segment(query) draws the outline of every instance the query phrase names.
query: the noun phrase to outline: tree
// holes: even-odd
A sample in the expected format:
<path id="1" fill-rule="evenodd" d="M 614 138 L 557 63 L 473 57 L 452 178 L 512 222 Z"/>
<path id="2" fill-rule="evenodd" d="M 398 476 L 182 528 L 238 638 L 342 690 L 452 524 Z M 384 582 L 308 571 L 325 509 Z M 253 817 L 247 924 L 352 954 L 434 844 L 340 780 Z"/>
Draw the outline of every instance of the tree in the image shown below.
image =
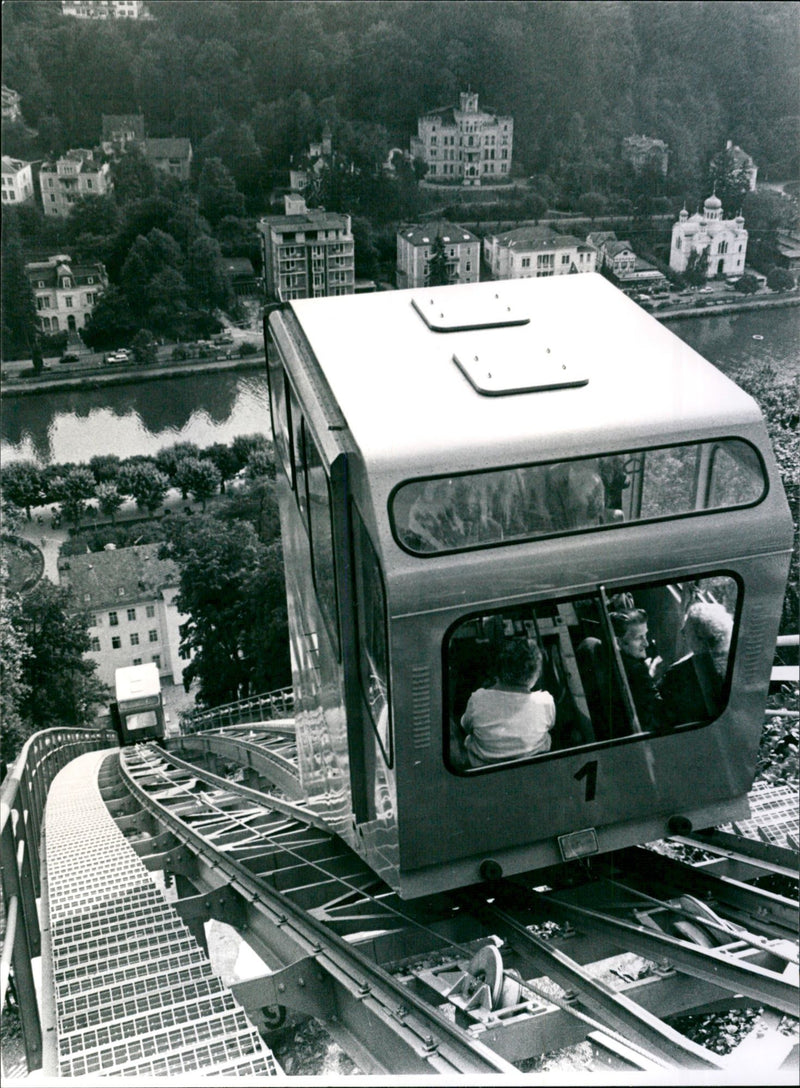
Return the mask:
<path id="1" fill-rule="evenodd" d="M 280 566 L 274 554 L 259 541 L 252 526 L 242 521 L 225 522 L 209 515 L 177 519 L 168 527 L 169 537 L 160 554 L 175 561 L 180 571 L 180 591 L 176 602 L 178 609 L 189 617 L 182 627 L 181 651 L 194 654 L 183 675 L 186 691 L 195 679 L 199 684 L 196 700 L 205 706 L 217 706 L 265 689 L 260 685 L 277 686 L 288 677 L 288 641 L 279 632 L 277 645 L 261 643 L 266 624 L 274 625 L 285 597 Z M 259 604 L 268 603 L 268 615 L 259 614 Z M 264 586 L 272 584 L 272 595 Z"/>
<path id="2" fill-rule="evenodd" d="M 120 491 L 115 482 L 105 481 L 97 485 L 96 494 L 100 511 L 105 515 L 111 518 L 112 524 L 116 522 L 116 515 L 124 501 L 124 496 Z"/>
<path id="3" fill-rule="evenodd" d="M 4 497 L 14 505 L 25 510 L 26 518 L 31 521 L 31 507 L 40 504 L 43 498 L 41 473 L 38 467 L 32 461 L 18 461 L 2 465 L 0 469 L 0 480 Z"/>
<path id="4" fill-rule="evenodd" d="M 89 619 L 88 614 L 76 609 L 69 591 L 43 579 L 21 599 L 20 622 L 30 653 L 23 661 L 22 679 L 28 690 L 20 702 L 20 713 L 38 729 L 59 725 L 85 726 L 92 723 L 96 707 L 107 699 L 107 689 L 95 677 L 96 663 L 83 657 L 90 650 Z"/>
<path id="5" fill-rule="evenodd" d="M 204 449 L 200 454 L 202 458 L 210 461 L 216 468 L 220 475 L 220 492 L 225 493 L 225 484 L 235 477 L 241 466 L 236 455 L 231 447 L 223 443 L 214 443 L 213 445 Z"/>
<path id="6" fill-rule="evenodd" d="M 767 272 L 767 284 L 769 288 L 775 291 L 786 291 L 791 290 L 795 287 L 795 282 L 794 278 L 789 271 L 778 266 L 774 266 Z"/>
<path id="7" fill-rule="evenodd" d="M 594 192 L 588 192 L 581 195 L 577 201 L 577 206 L 579 210 L 591 220 L 603 214 L 607 210 L 608 204 L 608 200 L 602 193 Z"/>
<path id="8" fill-rule="evenodd" d="M 708 264 L 710 245 L 701 250 L 693 250 L 689 256 L 685 270 L 683 274 L 686 283 L 696 286 L 702 285 L 707 280 Z"/>
<path id="9" fill-rule="evenodd" d="M 190 244 L 187 258 L 186 279 L 189 286 L 193 291 L 200 306 L 210 309 L 227 307 L 233 297 L 230 282 L 224 268 L 219 243 L 209 236 L 200 236 Z"/>
<path id="10" fill-rule="evenodd" d="M 122 463 L 118 455 L 106 454 L 92 456 L 89 462 L 89 466 L 98 484 L 105 482 L 111 482 L 116 481 L 120 471 Z"/>
<path id="11" fill-rule="evenodd" d="M 132 312 L 125 293 L 117 287 L 110 286 L 100 297 L 94 307 L 81 334 L 86 344 L 96 350 L 102 350 L 116 346 L 122 342 L 128 342 L 138 327 L 138 323 Z"/>
<path id="12" fill-rule="evenodd" d="M 201 211 L 211 224 L 215 225 L 225 216 L 243 216 L 245 209 L 244 197 L 238 191 L 231 173 L 219 158 L 213 157 L 206 160 L 201 171 L 198 186 L 198 195 Z"/>
<path id="13" fill-rule="evenodd" d="M 137 147 L 128 147 L 124 153 L 112 163 L 112 175 L 114 183 L 114 196 L 120 206 L 152 196 L 158 186 L 158 175 L 156 170 Z"/>
<path id="14" fill-rule="evenodd" d="M 710 188 L 722 202 L 724 218 L 732 218 L 737 215 L 742 208 L 744 200 L 750 190 L 750 179 L 745 161 L 738 161 L 734 150 L 731 146 L 713 158 L 710 166 L 708 183 Z"/>
<path id="15" fill-rule="evenodd" d="M 77 526 L 86 509 L 86 500 L 95 496 L 96 480 L 90 469 L 83 467 L 75 467 L 65 474 L 62 481 L 61 492 L 62 499 L 61 512 L 63 518 L 68 522 Z"/>
<path id="16" fill-rule="evenodd" d="M 157 346 L 153 333 L 148 329 L 140 329 L 131 342 L 131 347 L 136 361 L 141 364 L 150 365 L 157 363 L 158 359 Z"/>
<path id="17" fill-rule="evenodd" d="M 154 463 L 158 469 L 168 477 L 170 481 L 174 481 L 179 468 L 182 461 L 188 458 L 196 459 L 201 456 L 200 449 L 196 444 L 189 442 L 180 442 L 161 449 L 157 452 Z M 187 498 L 187 492 L 183 492 L 183 498 Z"/>
<path id="18" fill-rule="evenodd" d="M 133 465 L 126 465 L 120 474 L 119 486 L 125 493 L 130 494 L 141 509 L 147 509 L 151 516 L 163 502 L 169 488 L 169 479 L 151 462 L 144 461 Z"/>
<path id="19" fill-rule="evenodd" d="M 2 245 L 2 359 L 9 359 L 30 357 L 37 337 L 38 324 L 33 293 L 25 268 L 25 261 L 16 218 L 7 219 L 4 214 Z"/>
<path id="20" fill-rule="evenodd" d="M 756 276 L 751 273 L 746 273 L 738 279 L 734 285 L 734 290 L 743 294 L 751 294 L 755 293 L 759 290 L 760 282 Z"/>
<path id="21" fill-rule="evenodd" d="M 444 286 L 451 283 L 451 279 L 444 242 L 441 236 L 438 232 L 433 244 L 429 264 L 429 271 L 426 281 L 426 286 Z"/>
<path id="22" fill-rule="evenodd" d="M 218 491 L 221 481 L 221 474 L 210 460 L 203 460 L 195 458 L 184 458 L 179 464 L 175 478 L 176 486 L 180 488 L 183 493 L 189 492 L 197 502 L 201 502 L 203 512 L 205 512 L 207 500 Z"/>
<path id="23" fill-rule="evenodd" d="M 19 595 L 8 593 L 8 576 L 5 561 L 0 559 L 0 713 L 2 717 L 2 729 L 0 733 L 0 778 L 5 777 L 6 769 L 16 757 L 24 741 L 31 732 L 31 726 L 22 718 L 21 707 L 30 692 L 24 676 L 25 661 L 30 652 L 25 636 L 21 619 L 21 603 Z"/>

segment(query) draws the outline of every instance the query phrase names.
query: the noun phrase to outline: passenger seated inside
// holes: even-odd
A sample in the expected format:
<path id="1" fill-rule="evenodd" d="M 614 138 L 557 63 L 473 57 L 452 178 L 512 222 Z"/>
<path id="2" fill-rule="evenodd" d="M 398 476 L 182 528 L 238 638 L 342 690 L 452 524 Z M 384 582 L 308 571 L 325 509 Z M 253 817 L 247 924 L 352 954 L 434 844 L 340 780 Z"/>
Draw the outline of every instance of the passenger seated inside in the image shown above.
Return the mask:
<path id="1" fill-rule="evenodd" d="M 549 692 L 532 690 L 540 679 L 543 662 L 542 652 L 537 643 L 526 638 L 509 639 L 501 649 L 497 669 L 498 678 L 491 687 L 478 689 L 472 693 L 460 723 L 465 735 L 464 743 L 470 767 L 478 767 L 505 761 L 524 758 L 551 750 L 550 731 L 556 721 L 555 701 Z"/>
<path id="2" fill-rule="evenodd" d="M 662 661 L 660 657 L 648 658 L 648 635 L 647 614 L 641 609 L 635 608 L 620 612 L 611 612 L 609 616 L 640 726 L 644 731 L 657 730 L 667 724 L 663 703 L 655 678 L 660 672 Z"/>
<path id="3" fill-rule="evenodd" d="M 690 652 L 668 668 L 662 681 L 660 690 L 667 722 L 672 725 L 693 721 L 713 719 L 723 709 L 723 686 L 726 673 L 733 628 L 733 618 L 721 603 L 697 601 L 688 607 L 682 630 Z"/>

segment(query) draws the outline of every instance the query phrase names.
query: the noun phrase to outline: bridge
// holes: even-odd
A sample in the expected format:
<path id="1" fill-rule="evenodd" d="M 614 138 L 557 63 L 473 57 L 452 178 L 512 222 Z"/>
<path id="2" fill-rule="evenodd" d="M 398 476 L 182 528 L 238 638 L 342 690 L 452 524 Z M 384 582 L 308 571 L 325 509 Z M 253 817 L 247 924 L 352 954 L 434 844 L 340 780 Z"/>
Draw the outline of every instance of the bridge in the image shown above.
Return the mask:
<path id="1" fill-rule="evenodd" d="M 515 1074 L 548 1051 L 589 1040 L 597 1069 L 652 1070 L 679 1068 L 724 1072 L 757 1050 L 764 1076 L 798 1067 L 797 1041 L 781 1029 L 782 1016 L 796 1016 L 798 1000 L 798 795 L 787 787 L 756 787 L 748 823 L 675 837 L 666 852 L 636 848 L 602 860 L 585 886 L 544 873 L 536 890 L 517 880 L 424 900 L 401 901 L 306 807 L 298 775 L 291 690 L 282 690 L 183 718 L 180 737 L 120 750 L 112 732 L 53 728 L 30 737 L 1 790 L 0 813 L 5 940 L 0 971 L 1 1000 L 13 999 L 19 1009 L 28 1071 L 56 1077 L 181 1075 L 266 1076 L 281 1072 L 267 1041 L 288 1011 L 318 1018 L 365 1073 Z M 680 1011 L 745 1002 L 760 1008 L 750 1031 L 726 1059 L 669 1025 Z M 204 924 L 213 917 L 234 926 L 265 964 L 261 976 L 226 987 L 210 966 Z M 679 848 L 703 854 L 700 863 L 681 861 Z M 342 798 L 329 797 L 332 814 Z"/>

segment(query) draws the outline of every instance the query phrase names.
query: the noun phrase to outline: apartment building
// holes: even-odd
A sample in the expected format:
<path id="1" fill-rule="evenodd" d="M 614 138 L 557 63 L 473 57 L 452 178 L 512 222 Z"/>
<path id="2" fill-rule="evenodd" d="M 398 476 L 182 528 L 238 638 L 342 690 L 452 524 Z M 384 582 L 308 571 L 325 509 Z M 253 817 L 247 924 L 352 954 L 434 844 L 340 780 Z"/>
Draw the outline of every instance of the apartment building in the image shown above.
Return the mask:
<path id="1" fill-rule="evenodd" d="M 641 172 L 648 166 L 652 165 L 665 177 L 668 171 L 669 155 L 669 146 L 662 140 L 642 134 L 626 137 L 622 142 L 622 156 L 633 168 L 637 172 Z"/>
<path id="2" fill-rule="evenodd" d="M 137 19 L 150 17 L 145 4 L 143 0 L 62 0 L 61 10 L 63 15 L 83 19 L 97 19 L 124 18 Z"/>
<path id="3" fill-rule="evenodd" d="M 40 330 L 47 334 L 63 331 L 74 332 L 85 326 L 97 300 L 108 285 L 106 270 L 101 262 L 73 263 L 69 255 L 56 255 L 45 260 L 26 264 L 26 273 L 34 296 Z"/>
<path id="4" fill-rule="evenodd" d="M 576 273 L 587 273 L 596 271 L 597 251 L 595 247 L 572 236 L 559 234 L 547 228 L 533 226 L 484 237 L 483 257 L 494 279 L 506 279 L 549 276 Z"/>
<path id="5" fill-rule="evenodd" d="M 30 162 L 14 159 L 8 156 L 2 156 L 2 205 L 16 205 L 23 204 L 32 200 L 34 195 L 32 166 Z"/>
<path id="6" fill-rule="evenodd" d="M 72 590 L 76 606 L 90 613 L 91 648 L 87 656 L 98 663 L 97 675 L 101 681 L 113 686 L 115 670 L 119 667 L 154 662 L 164 683 L 180 684 L 189 659 L 180 657 L 180 628 L 187 618 L 174 604 L 179 588 L 179 571 L 173 561 L 158 558 L 159 545 L 155 543 L 122 548 L 111 547 L 104 551 L 59 559 L 59 582 Z"/>
<path id="7" fill-rule="evenodd" d="M 81 196 L 103 196 L 113 189 L 108 163 L 100 161 L 90 149 L 71 149 L 53 163 L 44 162 L 39 172 L 40 185 L 44 214 L 53 217 L 67 217 L 75 201 Z"/>
<path id="8" fill-rule="evenodd" d="M 474 283 L 479 281 L 480 263 L 480 242 L 476 235 L 457 225 L 441 220 L 426 223 L 404 226 L 397 233 L 396 283 L 398 288 L 412 288 L 425 286 L 429 283 L 430 262 L 437 239 L 441 239 L 447 261 L 450 283 Z"/>
<path id="9" fill-rule="evenodd" d="M 353 294 L 355 285 L 354 246 L 350 215 L 329 212 L 319 209 L 308 209 L 301 194 L 291 193 L 284 198 L 285 215 L 261 217 L 258 227 L 261 237 L 264 285 L 267 296 L 282 301 L 292 299 Z"/>
<path id="10" fill-rule="evenodd" d="M 450 106 L 433 110 L 418 118 L 418 135 L 411 138 L 410 151 L 412 159 L 421 159 L 428 167 L 428 179 L 475 186 L 505 179 L 510 176 L 513 153 L 513 118 L 490 111 L 479 109 L 478 94 L 470 91 L 461 93 L 458 107 Z"/>

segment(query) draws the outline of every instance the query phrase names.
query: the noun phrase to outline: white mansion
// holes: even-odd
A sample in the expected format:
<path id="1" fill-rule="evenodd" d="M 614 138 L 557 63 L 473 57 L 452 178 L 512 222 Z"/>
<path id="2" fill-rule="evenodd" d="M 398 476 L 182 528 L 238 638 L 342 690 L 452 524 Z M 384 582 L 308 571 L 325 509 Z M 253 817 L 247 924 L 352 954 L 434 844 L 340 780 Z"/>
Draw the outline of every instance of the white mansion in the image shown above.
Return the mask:
<path id="1" fill-rule="evenodd" d="M 673 224 L 669 265 L 676 273 L 685 271 L 692 253 L 707 252 L 706 277 L 711 278 L 718 275 L 729 276 L 740 276 L 744 273 L 748 234 L 744 227 L 744 220 L 740 213 L 735 219 L 726 220 L 722 218 L 722 203 L 715 194 L 705 200 L 702 212 L 690 216 L 685 208 L 680 212 L 678 222 Z"/>

